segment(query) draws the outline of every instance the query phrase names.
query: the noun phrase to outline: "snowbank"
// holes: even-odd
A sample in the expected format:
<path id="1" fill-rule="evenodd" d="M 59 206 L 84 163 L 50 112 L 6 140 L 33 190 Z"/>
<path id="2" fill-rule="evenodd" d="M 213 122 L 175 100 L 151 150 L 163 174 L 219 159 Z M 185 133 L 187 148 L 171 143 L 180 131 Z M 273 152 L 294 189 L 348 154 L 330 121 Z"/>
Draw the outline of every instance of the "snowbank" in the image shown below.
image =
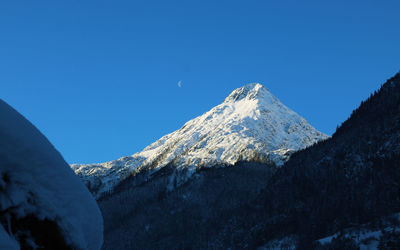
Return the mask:
<path id="1" fill-rule="evenodd" d="M 42 134 L 26 119 L 2 100 L 0 100 L 0 220 L 0 247 L 14 248 L 18 249 L 17 240 L 21 246 L 29 246 L 34 248 L 38 246 L 59 246 L 56 244 L 63 244 L 78 249 L 100 249 L 103 239 L 103 223 L 100 211 L 95 201 L 87 189 L 73 172 L 60 154 Z"/>

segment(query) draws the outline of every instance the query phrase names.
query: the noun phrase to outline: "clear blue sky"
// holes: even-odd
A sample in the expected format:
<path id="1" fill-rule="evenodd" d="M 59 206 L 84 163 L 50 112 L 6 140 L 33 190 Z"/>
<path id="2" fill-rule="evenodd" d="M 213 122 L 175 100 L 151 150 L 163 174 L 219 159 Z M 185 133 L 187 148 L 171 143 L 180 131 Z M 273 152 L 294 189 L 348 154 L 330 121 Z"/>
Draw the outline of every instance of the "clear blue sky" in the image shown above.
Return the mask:
<path id="1" fill-rule="evenodd" d="M 285 104 L 304 117 L 318 129 L 331 135 L 338 124 L 344 121 L 356 107 L 388 78 L 400 70 L 400 1 L 194 1 L 14 1 L 0 2 L 0 97 L 17 109 L 43 132 L 70 163 L 85 163 L 102 162 L 135 153 L 160 137 L 181 127 L 186 121 L 200 115 L 221 102 L 234 89 L 250 82 L 261 82 Z M 178 87 L 178 81 L 182 81 L 182 87 Z"/>

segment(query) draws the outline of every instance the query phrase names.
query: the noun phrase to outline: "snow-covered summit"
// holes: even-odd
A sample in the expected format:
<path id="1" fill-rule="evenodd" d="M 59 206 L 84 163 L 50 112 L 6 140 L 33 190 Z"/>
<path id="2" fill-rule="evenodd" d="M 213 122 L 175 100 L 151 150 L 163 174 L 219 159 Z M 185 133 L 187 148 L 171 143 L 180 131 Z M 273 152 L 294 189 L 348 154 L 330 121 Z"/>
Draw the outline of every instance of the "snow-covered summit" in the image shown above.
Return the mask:
<path id="1" fill-rule="evenodd" d="M 108 162 L 102 164 L 72 165 L 73 170 L 87 183 L 97 197 L 111 189 L 119 182 L 140 169 L 149 168 L 155 171 L 169 164 L 173 165 L 178 169 L 186 169 L 189 174 L 202 167 L 209 167 L 217 165 L 232 165 L 239 161 L 254 161 L 270 163 L 280 166 L 286 161 L 292 152 L 311 145 L 327 136 L 314 128 L 304 119 L 283 104 L 264 87 L 256 82 L 234 90 L 224 102 L 202 115 L 188 122 L 180 129 L 163 137 L 147 147 L 142 151 L 131 156 Z"/>
<path id="2" fill-rule="evenodd" d="M 235 90 L 226 98 L 224 102 L 232 102 L 241 100 L 244 98 L 252 99 L 257 98 L 262 98 L 262 95 L 269 94 L 271 98 L 272 97 L 274 98 L 264 86 L 258 83 L 251 83 Z"/>

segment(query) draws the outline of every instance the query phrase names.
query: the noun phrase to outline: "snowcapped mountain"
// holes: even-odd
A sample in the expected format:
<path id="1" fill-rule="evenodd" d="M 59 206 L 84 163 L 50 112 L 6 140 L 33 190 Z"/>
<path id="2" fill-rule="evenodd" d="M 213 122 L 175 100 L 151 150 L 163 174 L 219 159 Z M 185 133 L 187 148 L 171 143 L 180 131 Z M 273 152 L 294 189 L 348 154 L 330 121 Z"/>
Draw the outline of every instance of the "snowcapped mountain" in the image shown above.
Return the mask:
<path id="1" fill-rule="evenodd" d="M 220 165 L 232 165 L 239 161 L 253 161 L 271 163 L 280 166 L 286 161 L 292 152 L 302 149 L 328 137 L 311 126 L 306 120 L 284 105 L 264 87 L 260 84 L 254 83 L 235 90 L 219 105 L 202 115 L 188 122 L 180 129 L 161 138 L 140 152 L 128 157 L 100 164 L 89 164 L 85 165 L 75 164 L 71 165 L 76 174 L 80 176 L 97 197 L 110 190 L 127 177 L 145 169 L 154 172 L 169 164 L 174 166 L 178 169 L 184 169 L 189 177 L 199 168 Z"/>
<path id="2" fill-rule="evenodd" d="M 90 193 L 80 180 L 76 177 L 60 154 L 42 134 L 28 121 L 16 111 L 0 99 L 0 233 L 0 249 L 100 249 L 103 242 L 103 221 L 99 208 Z"/>

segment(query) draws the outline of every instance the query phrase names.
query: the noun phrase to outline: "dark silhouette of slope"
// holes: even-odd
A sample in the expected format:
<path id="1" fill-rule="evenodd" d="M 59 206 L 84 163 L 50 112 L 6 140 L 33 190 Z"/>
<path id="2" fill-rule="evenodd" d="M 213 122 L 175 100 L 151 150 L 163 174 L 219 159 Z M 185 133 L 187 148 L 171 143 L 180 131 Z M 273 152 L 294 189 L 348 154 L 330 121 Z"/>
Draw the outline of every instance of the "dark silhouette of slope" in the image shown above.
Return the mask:
<path id="1" fill-rule="evenodd" d="M 389 215 L 400 211 L 400 74 L 397 74 L 383 85 L 379 91 L 375 92 L 352 113 L 349 119 L 342 124 L 331 138 L 294 154 L 284 167 L 278 170 L 270 180 L 262 195 L 253 201 L 253 206 L 256 210 L 253 215 L 260 219 L 253 233 L 259 236 L 253 241 L 256 245 L 274 239 L 278 239 L 290 235 L 296 235 L 298 240 L 297 245 L 299 249 L 310 249 L 315 246 L 314 240 L 327 236 L 348 227 L 372 221 L 378 221 L 383 216 Z M 246 227 L 246 223 L 239 223 L 240 227 Z M 234 220 L 242 221 L 238 215 Z"/>

